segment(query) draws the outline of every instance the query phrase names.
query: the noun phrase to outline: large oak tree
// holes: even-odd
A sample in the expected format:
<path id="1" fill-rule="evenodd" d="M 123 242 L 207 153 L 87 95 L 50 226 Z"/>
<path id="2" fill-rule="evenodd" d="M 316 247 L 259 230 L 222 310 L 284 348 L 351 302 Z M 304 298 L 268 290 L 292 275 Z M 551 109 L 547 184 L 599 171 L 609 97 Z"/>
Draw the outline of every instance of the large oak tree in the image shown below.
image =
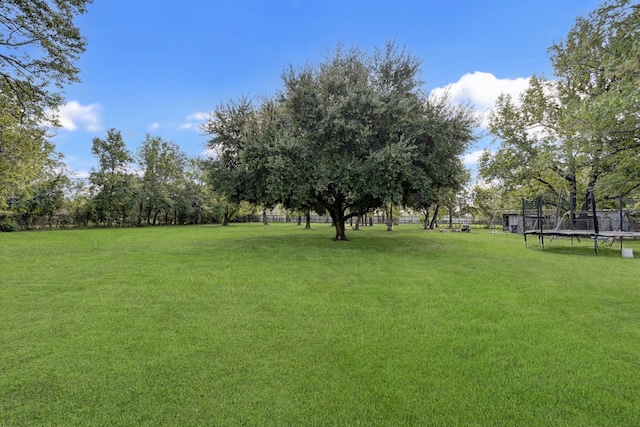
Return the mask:
<path id="1" fill-rule="evenodd" d="M 291 67 L 283 74 L 283 87 L 275 98 L 264 101 L 257 107 L 246 100 L 221 106 L 213 113 L 202 129 L 210 135 L 209 146 L 217 155 L 211 162 L 211 172 L 220 189 L 230 197 L 268 205 L 280 202 L 290 209 L 312 209 L 318 212 L 328 212 L 336 226 L 335 240 L 346 240 L 345 224 L 348 219 L 391 204 L 412 203 L 429 197 L 433 186 L 443 181 L 438 175 L 446 168 L 462 168 L 458 158 L 473 138 L 474 121 L 470 113 L 462 115 L 468 120 L 457 122 L 466 132 L 451 132 L 444 119 L 435 125 L 429 103 L 422 90 L 420 61 L 407 51 L 390 44 L 370 55 L 357 49 L 346 50 L 339 48 L 322 63 L 299 68 Z"/>

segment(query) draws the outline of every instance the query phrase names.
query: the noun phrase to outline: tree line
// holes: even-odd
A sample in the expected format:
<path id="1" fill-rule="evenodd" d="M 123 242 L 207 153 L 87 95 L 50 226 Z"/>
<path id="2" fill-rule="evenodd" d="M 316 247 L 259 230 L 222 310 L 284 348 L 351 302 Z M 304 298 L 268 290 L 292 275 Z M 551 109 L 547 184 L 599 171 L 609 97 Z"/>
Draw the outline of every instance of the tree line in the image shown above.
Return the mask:
<path id="1" fill-rule="evenodd" d="M 26 225 L 35 218 L 52 224 L 54 215 L 76 225 L 184 224 L 217 221 L 227 223 L 235 214 L 280 206 L 303 215 L 313 212 L 328 215 L 335 226 L 335 240 L 346 240 L 345 225 L 348 220 L 382 210 L 392 226 L 394 211 L 399 206 L 421 212 L 427 226 L 444 211 L 488 215 L 494 209 L 518 207 L 520 198 L 548 194 L 550 199 L 567 200 L 571 213 L 584 207 L 589 194 L 597 193 L 599 201 L 640 195 L 640 6 L 629 0 L 607 0 L 587 17 L 579 17 L 565 38 L 549 48 L 554 73 L 550 77 L 535 75 L 521 97 L 500 96 L 488 120 L 497 148 L 485 151 L 477 171 L 485 184 L 468 188 L 469 174 L 459 158 L 476 139 L 477 120 L 471 105 L 456 105 L 446 96 L 432 97 L 425 94 L 419 58 L 392 42 L 372 53 L 339 47 L 320 62 L 284 71 L 281 86 L 273 95 L 257 99 L 242 97 L 218 105 L 201 128 L 213 155 L 206 159 L 187 158 L 176 143 L 149 135 L 133 153 L 128 151 L 118 130 L 110 129 L 105 138 L 94 137 L 92 151 L 100 166 L 82 180 L 66 172 L 62 159 L 51 142 L 51 133 L 58 123 L 54 113 L 64 100 L 60 88 L 79 79 L 75 63 L 87 43 L 73 23 L 74 17 L 87 11 L 88 0 L 38 2 L 7 0 L 0 5 L 0 46 L 10 53 L 0 55 L 0 214 Z"/>
<path id="2" fill-rule="evenodd" d="M 134 153 L 129 151 L 118 130 L 112 129 L 107 132 L 106 138 L 94 137 L 92 144 L 92 152 L 100 166 L 91 169 L 88 178 L 74 178 L 65 168 L 63 163 L 53 163 L 33 186 L 31 191 L 21 197 L 14 194 L 7 196 L 6 201 L 9 212 L 4 214 L 26 229 L 35 225 L 52 227 L 54 215 L 58 227 L 119 226 L 170 224 L 193 224 L 217 221 L 219 207 L 216 197 L 207 183 L 201 159 L 187 157 L 176 143 L 156 136 L 147 135 Z"/>

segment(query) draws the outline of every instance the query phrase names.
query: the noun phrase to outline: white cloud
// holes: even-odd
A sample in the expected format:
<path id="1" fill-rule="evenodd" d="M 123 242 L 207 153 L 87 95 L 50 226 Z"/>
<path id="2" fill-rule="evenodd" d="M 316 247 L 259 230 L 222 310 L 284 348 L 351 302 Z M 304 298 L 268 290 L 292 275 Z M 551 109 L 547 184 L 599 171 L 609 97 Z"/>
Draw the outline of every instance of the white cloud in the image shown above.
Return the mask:
<path id="1" fill-rule="evenodd" d="M 160 127 L 160 123 L 158 122 L 154 122 L 149 126 L 149 130 L 152 131 L 153 131 L 159 128 Z"/>
<path id="2" fill-rule="evenodd" d="M 75 171 L 73 175 L 75 176 L 73 177 L 84 179 L 88 179 L 90 176 L 90 172 L 85 170 L 78 170 L 80 171 Z"/>
<path id="3" fill-rule="evenodd" d="M 188 115 L 186 119 L 189 121 L 202 121 L 206 120 L 209 116 L 209 113 L 201 112 L 196 112 L 196 113 L 189 115 Z"/>
<path id="4" fill-rule="evenodd" d="M 197 129 L 200 124 L 204 121 L 209 118 L 209 113 L 201 112 L 196 112 L 187 116 L 186 117 L 186 122 L 181 124 L 178 129 Z"/>
<path id="5" fill-rule="evenodd" d="M 85 106 L 76 101 L 71 101 L 60 107 L 58 111 L 58 118 L 64 130 L 75 131 L 79 128 L 88 131 L 98 131 L 102 128 L 100 111 L 101 113 L 101 108 L 100 104 L 96 103 Z"/>
<path id="6" fill-rule="evenodd" d="M 217 154 L 215 150 L 210 148 L 208 148 L 203 151 L 202 150 L 201 156 L 208 159 L 215 159 L 217 158 Z"/>
<path id="7" fill-rule="evenodd" d="M 484 151 L 485 150 L 477 150 L 470 153 L 465 154 L 462 159 L 464 165 L 468 166 L 477 164 L 480 158 Z"/>
<path id="8" fill-rule="evenodd" d="M 484 72 L 475 72 L 466 74 L 460 78 L 457 82 L 449 84 L 442 88 L 436 88 L 430 93 L 437 96 L 448 92 L 453 102 L 460 103 L 471 102 L 479 115 L 483 115 L 483 127 L 486 127 L 487 112 L 494 107 L 495 102 L 499 95 L 503 93 L 510 94 L 516 101 L 520 94 L 528 87 L 530 78 L 502 79 L 496 78 L 493 74 Z"/>

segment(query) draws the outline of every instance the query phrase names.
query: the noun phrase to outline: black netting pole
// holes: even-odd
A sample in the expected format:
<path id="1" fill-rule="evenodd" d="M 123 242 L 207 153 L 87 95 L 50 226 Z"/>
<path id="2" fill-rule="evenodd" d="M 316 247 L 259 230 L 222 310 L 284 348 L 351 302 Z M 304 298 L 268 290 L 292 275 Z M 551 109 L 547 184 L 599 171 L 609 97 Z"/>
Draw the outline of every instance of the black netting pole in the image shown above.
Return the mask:
<path id="1" fill-rule="evenodd" d="M 622 195 L 619 195 L 619 226 L 618 230 L 621 231 L 623 231 L 623 200 Z"/>
<path id="2" fill-rule="evenodd" d="M 526 200 L 524 197 L 522 200 L 522 227 L 525 245 L 525 249 L 527 247 L 527 243 L 526 226 L 526 216 L 525 212 L 526 208 Z"/>
<path id="3" fill-rule="evenodd" d="M 544 249 L 544 245 L 543 226 L 543 219 L 542 200 L 542 196 L 538 196 L 537 201 L 537 206 L 538 210 L 537 215 L 538 215 L 539 237 L 540 243 L 542 248 Z"/>
<path id="4" fill-rule="evenodd" d="M 591 203 L 593 218 L 595 236 L 594 237 L 594 248 L 597 255 L 599 251 L 598 245 L 599 229 L 596 209 L 594 192 L 592 190 L 590 194 Z"/>

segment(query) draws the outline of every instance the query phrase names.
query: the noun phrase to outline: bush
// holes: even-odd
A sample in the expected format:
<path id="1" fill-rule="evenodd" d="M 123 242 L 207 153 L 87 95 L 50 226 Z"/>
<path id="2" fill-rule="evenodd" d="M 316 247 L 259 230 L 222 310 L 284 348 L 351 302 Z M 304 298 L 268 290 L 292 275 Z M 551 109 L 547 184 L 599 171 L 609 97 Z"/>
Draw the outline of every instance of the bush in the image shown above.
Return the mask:
<path id="1" fill-rule="evenodd" d="M 18 224 L 12 221 L 8 221 L 4 220 L 6 221 L 0 222 L 0 232 L 14 232 L 19 231 L 19 227 Z"/>

